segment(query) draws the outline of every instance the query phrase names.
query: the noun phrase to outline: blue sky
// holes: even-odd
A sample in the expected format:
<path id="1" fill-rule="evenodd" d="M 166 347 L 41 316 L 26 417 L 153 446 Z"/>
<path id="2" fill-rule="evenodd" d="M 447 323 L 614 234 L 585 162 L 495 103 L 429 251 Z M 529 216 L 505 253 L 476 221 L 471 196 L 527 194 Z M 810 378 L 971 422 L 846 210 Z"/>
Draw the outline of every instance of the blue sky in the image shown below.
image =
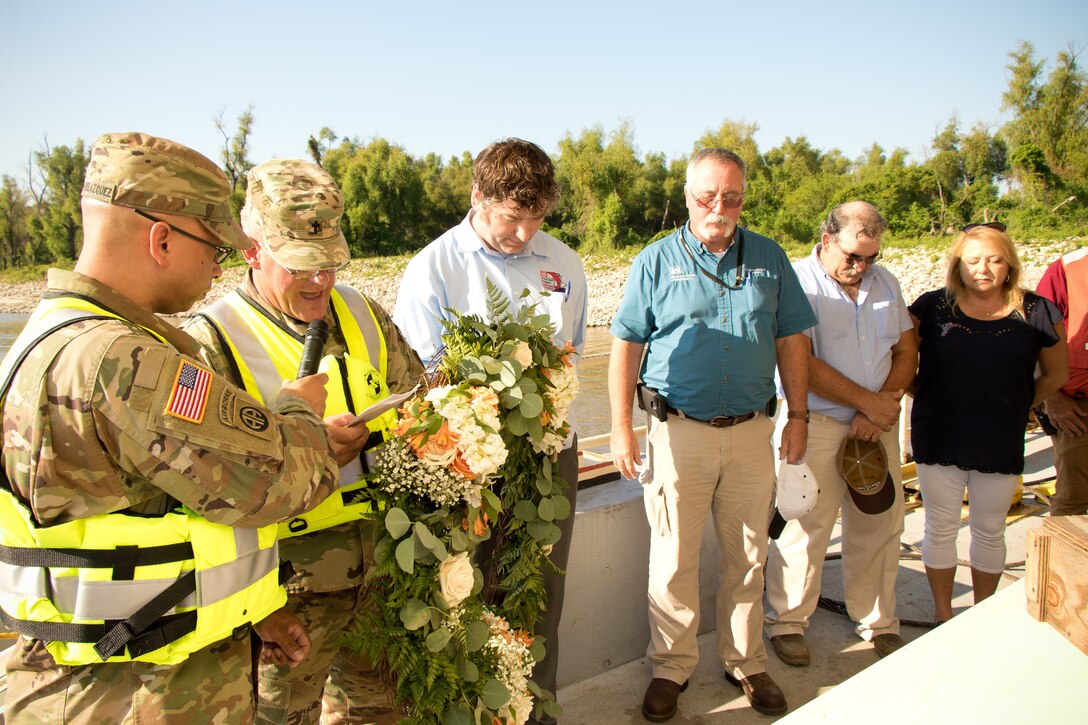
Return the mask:
<path id="1" fill-rule="evenodd" d="M 0 172 L 23 180 L 28 153 L 44 145 L 91 141 L 103 132 L 139 130 L 181 141 L 217 160 L 222 143 L 212 119 L 221 108 L 229 129 L 249 102 L 255 106 L 251 159 L 306 155 L 305 140 L 326 125 L 342 137 L 385 138 L 419 156 L 431 151 L 447 156 L 476 151 L 498 137 L 522 136 L 553 152 L 563 136 L 598 124 L 608 132 L 627 121 L 640 152 L 661 151 L 671 158 L 689 153 L 696 138 L 728 119 L 758 123 L 757 140 L 764 151 L 801 134 L 819 149 L 838 148 L 853 159 L 872 143 L 908 149 L 913 159 L 922 159 L 935 132 L 957 113 L 965 130 L 980 121 L 993 126 L 1007 120 L 1000 110 L 1009 52 L 1023 39 L 1033 42 L 1038 57 L 1052 62 L 1060 49 L 1088 47 L 1088 3 L 1078 0 L 955 2 L 712 2 L 471 2 L 246 2 L 191 0 L 95 3 L 41 0 L 9 0 L 0 4 L 0 94 L 6 100 L 0 119 Z"/>

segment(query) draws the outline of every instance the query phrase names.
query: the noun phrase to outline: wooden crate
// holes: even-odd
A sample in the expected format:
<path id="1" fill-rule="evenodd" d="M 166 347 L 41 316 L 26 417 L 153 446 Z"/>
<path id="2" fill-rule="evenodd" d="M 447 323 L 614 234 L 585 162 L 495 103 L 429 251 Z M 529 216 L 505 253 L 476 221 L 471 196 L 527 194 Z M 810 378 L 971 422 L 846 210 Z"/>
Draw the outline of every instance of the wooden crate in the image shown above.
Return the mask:
<path id="1" fill-rule="evenodd" d="M 1046 517 L 1041 528 L 1028 531 L 1025 586 L 1028 613 L 1038 621 L 1046 621 L 1082 651 L 1088 655 L 1088 516 Z"/>

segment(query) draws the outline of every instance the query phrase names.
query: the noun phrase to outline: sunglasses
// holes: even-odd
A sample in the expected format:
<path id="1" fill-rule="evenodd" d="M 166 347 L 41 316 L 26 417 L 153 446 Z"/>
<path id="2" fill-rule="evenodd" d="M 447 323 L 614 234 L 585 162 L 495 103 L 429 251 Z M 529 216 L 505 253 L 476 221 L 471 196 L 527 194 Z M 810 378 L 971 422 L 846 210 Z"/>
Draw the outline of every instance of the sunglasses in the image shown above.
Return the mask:
<path id="1" fill-rule="evenodd" d="M 235 251 L 232 247 L 215 244 L 192 234 L 160 218 L 151 215 L 139 209 L 133 209 L 137 214 L 151 221 L 165 224 L 173 231 L 179 234 L 215 250 L 215 254 L 213 258 L 215 264 L 221 264 Z"/>
<path id="2" fill-rule="evenodd" d="M 1002 232 L 1006 232 L 1006 226 L 1004 223 L 993 221 L 994 222 L 974 223 L 970 223 L 964 226 L 961 230 L 965 233 L 977 227 L 984 227 L 993 229 Z"/>

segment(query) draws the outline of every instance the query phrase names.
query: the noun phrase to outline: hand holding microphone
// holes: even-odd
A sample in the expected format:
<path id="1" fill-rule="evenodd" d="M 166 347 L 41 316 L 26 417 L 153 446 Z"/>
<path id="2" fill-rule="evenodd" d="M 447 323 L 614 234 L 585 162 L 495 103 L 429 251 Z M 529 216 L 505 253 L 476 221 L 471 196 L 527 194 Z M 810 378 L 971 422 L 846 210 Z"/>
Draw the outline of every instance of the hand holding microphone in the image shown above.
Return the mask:
<path id="1" fill-rule="evenodd" d="M 309 323 L 305 335 L 301 360 L 295 381 L 284 382 L 283 388 L 307 401 L 319 416 L 323 417 L 327 395 L 325 388 L 328 378 L 326 374 L 316 374 L 323 354 L 323 350 L 329 334 L 328 326 L 321 318 Z"/>

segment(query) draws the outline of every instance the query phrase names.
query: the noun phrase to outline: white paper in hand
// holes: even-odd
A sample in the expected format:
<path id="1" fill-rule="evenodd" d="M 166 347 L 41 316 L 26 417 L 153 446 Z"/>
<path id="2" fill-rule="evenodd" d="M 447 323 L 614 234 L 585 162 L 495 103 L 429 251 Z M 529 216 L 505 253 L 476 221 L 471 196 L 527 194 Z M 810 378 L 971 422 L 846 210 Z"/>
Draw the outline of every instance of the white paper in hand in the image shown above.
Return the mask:
<path id="1" fill-rule="evenodd" d="M 397 407 L 405 401 L 416 395 L 420 388 L 419 384 L 411 390 L 400 394 L 392 395 L 375 403 L 364 410 L 354 419 L 347 426 L 353 426 L 367 423 L 389 410 Z"/>

